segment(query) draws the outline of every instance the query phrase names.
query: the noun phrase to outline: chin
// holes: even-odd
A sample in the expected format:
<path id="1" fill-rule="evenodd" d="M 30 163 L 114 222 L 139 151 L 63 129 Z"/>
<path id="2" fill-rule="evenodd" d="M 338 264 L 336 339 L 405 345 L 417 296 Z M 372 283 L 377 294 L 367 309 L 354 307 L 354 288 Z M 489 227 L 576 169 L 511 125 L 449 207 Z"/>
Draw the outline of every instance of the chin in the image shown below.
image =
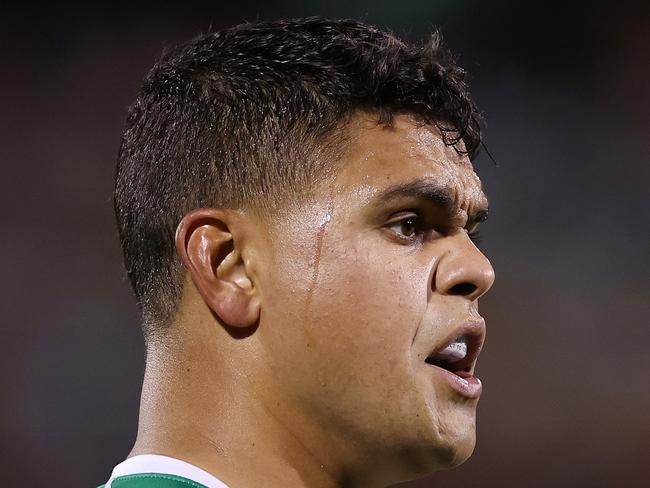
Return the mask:
<path id="1" fill-rule="evenodd" d="M 401 452 L 402 465 L 405 469 L 402 473 L 407 479 L 415 479 L 423 477 L 437 471 L 448 470 L 458 466 L 468 460 L 474 451 L 476 439 L 474 424 L 466 425 L 461 430 L 457 424 L 455 430 L 441 430 L 432 435 L 424 443 L 422 437 L 418 440 L 417 445 L 413 444 Z"/>
<path id="2" fill-rule="evenodd" d="M 435 426 L 432 438 L 428 447 L 429 459 L 434 466 L 434 470 L 445 470 L 453 468 L 462 464 L 473 454 L 476 443 L 475 415 L 462 415 L 458 418 L 450 419 L 450 421 Z"/>
<path id="3" fill-rule="evenodd" d="M 442 446 L 437 450 L 436 455 L 439 469 L 444 470 L 450 469 L 458 466 L 468 460 L 474 451 L 476 438 L 474 430 L 473 428 L 470 433 L 463 437 L 454 439 L 447 444 Z"/>
<path id="4" fill-rule="evenodd" d="M 425 447 L 421 445 L 416 448 L 404 449 L 401 453 L 400 467 L 396 469 L 388 484 L 398 483 L 423 478 L 435 472 L 447 470 L 457 467 L 469 459 L 474 450 L 475 442 L 475 436 L 473 430 L 471 434 L 463 438 L 449 439 L 442 443 L 440 439 L 434 444 L 430 444 Z"/>
<path id="5" fill-rule="evenodd" d="M 437 411 L 437 417 L 432 425 L 436 455 L 441 469 L 450 469 L 464 463 L 473 454 L 476 443 L 476 402 L 455 403 L 449 407 Z"/>

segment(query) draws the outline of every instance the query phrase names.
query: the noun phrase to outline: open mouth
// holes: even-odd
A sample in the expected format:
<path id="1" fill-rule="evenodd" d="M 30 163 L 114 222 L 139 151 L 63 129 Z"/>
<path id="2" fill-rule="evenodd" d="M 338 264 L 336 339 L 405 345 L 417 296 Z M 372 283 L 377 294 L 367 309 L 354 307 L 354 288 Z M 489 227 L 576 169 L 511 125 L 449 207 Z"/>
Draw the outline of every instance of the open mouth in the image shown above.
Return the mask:
<path id="1" fill-rule="evenodd" d="M 484 322 L 468 323 L 456 330 L 452 336 L 433 351 L 426 357 L 425 362 L 430 365 L 450 372 L 462 378 L 468 378 L 473 376 L 474 367 L 482 347 L 485 335 L 485 327 Z"/>
<path id="2" fill-rule="evenodd" d="M 465 335 L 455 338 L 451 343 L 446 345 L 443 349 L 433 353 L 425 359 L 426 363 L 451 372 L 463 378 L 471 376 L 471 370 L 474 360 L 468 361 L 468 337 Z"/>
<path id="3" fill-rule="evenodd" d="M 466 323 L 454 330 L 451 335 L 426 357 L 425 362 L 432 368 L 437 377 L 442 378 L 458 393 L 465 398 L 478 399 L 482 391 L 482 382 L 474 376 L 475 364 L 482 348 L 485 337 L 485 322 L 481 320 Z"/>

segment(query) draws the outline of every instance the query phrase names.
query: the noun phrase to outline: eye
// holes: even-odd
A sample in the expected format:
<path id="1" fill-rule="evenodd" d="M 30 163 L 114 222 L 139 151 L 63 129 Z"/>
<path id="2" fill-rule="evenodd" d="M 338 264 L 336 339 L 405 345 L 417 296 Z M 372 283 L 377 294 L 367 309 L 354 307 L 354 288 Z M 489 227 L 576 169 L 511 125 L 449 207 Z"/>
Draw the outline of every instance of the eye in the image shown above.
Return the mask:
<path id="1" fill-rule="evenodd" d="M 477 230 L 473 230 L 469 232 L 468 231 L 468 235 L 471 240 L 474 244 L 478 244 L 482 241 L 482 237 L 479 231 Z"/>
<path id="2" fill-rule="evenodd" d="M 482 210 L 473 220 L 472 224 L 466 228 L 468 236 L 475 245 L 477 245 L 482 242 L 482 237 L 479 231 L 479 225 L 487 220 L 488 214 L 488 210 Z"/>
<path id="3" fill-rule="evenodd" d="M 422 226 L 419 217 L 412 215 L 392 222 L 387 225 L 387 228 L 392 230 L 398 237 L 407 240 L 413 240 L 418 234 L 422 232 Z"/>
<path id="4" fill-rule="evenodd" d="M 482 242 L 482 237 L 480 232 L 479 231 L 479 224 L 486 219 L 484 218 L 480 221 L 476 222 L 472 225 L 467 228 L 467 232 L 468 236 L 475 245 L 477 245 Z"/>

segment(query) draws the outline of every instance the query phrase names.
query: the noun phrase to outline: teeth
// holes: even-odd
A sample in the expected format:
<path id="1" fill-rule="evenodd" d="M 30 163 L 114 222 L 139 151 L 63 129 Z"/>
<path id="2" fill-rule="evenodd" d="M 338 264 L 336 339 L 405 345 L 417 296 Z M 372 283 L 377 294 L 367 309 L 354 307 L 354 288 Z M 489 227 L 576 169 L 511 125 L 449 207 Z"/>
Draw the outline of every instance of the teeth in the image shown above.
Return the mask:
<path id="1" fill-rule="evenodd" d="M 453 362 L 462 360 L 467 354 L 467 341 L 466 337 L 460 337 L 456 339 L 444 349 L 435 355 L 436 360 L 443 360 L 449 362 Z"/>

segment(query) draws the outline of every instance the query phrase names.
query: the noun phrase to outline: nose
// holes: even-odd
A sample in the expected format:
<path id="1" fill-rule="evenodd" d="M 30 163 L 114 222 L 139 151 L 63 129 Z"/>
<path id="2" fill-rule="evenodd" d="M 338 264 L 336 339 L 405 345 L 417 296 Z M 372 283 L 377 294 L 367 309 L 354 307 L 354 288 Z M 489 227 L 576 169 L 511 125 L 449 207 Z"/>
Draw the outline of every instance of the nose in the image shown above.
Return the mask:
<path id="1" fill-rule="evenodd" d="M 447 295 L 463 296 L 472 301 L 476 300 L 488 291 L 494 283 L 495 277 L 494 269 L 485 255 L 474 245 L 465 232 L 460 232 L 452 236 L 448 236 L 449 242 L 449 247 L 446 253 L 440 258 L 433 282 L 434 291 Z"/>

